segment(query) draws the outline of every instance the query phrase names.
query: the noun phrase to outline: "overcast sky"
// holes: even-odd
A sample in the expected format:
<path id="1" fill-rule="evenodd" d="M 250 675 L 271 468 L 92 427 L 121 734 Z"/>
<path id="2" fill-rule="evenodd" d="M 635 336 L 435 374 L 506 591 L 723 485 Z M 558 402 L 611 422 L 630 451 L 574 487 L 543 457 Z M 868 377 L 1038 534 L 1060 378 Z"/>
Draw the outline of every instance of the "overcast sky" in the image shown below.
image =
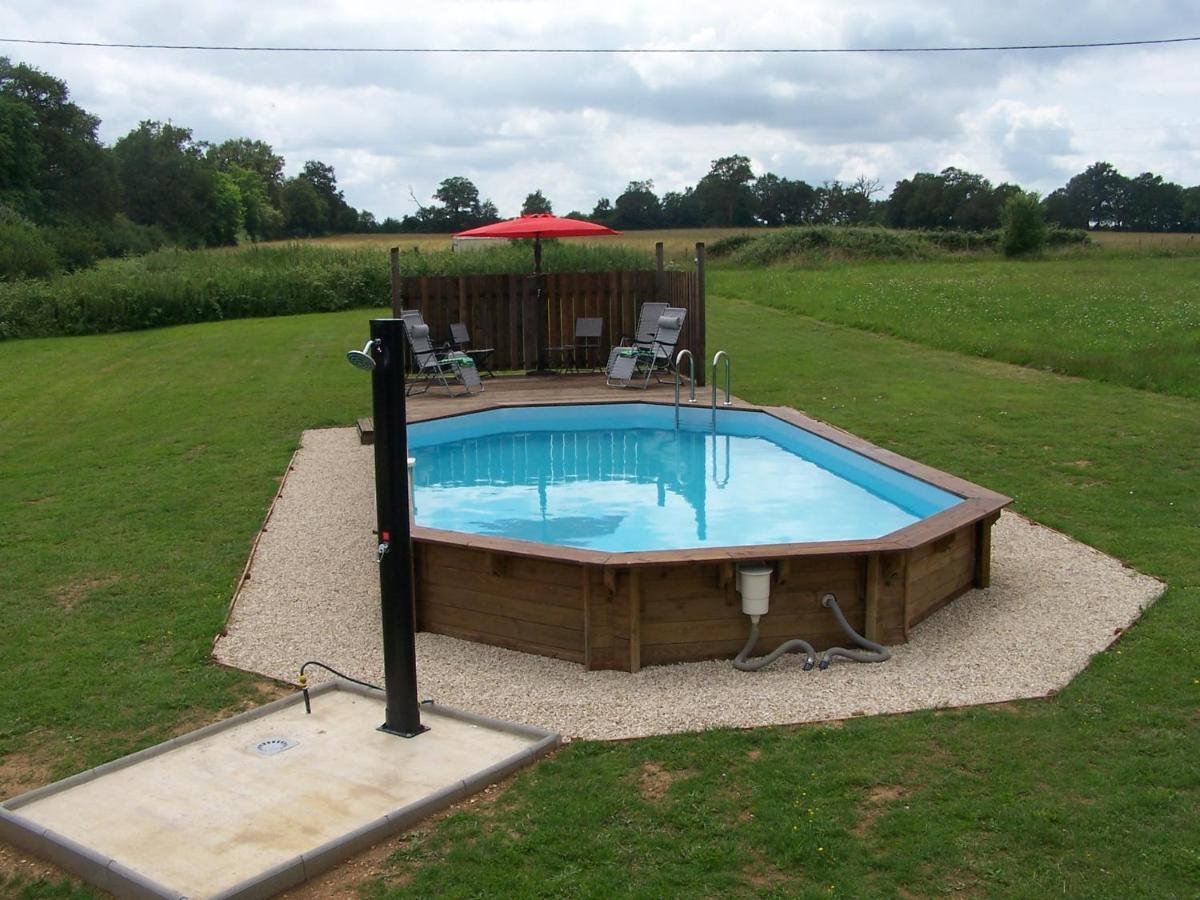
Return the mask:
<path id="1" fill-rule="evenodd" d="M 616 198 L 630 180 L 651 179 L 659 195 L 698 182 L 715 158 L 739 153 L 750 157 L 756 175 L 766 171 L 815 183 L 864 175 L 882 181 L 885 196 L 898 179 L 952 165 L 1047 193 L 1096 160 L 1108 160 L 1128 176 L 1149 170 L 1190 187 L 1200 181 L 1200 43 L 1156 47 L 970 54 L 518 55 L 212 52 L 0 45 L 0 53 L 66 80 L 75 101 L 102 119 L 101 138 L 110 144 L 144 119 L 171 120 L 207 142 L 242 136 L 265 140 L 286 158 L 289 175 L 313 158 L 333 165 L 348 202 L 382 217 L 414 211 L 409 188 L 424 204 L 444 177 L 466 175 L 507 215 L 516 215 L 527 192 L 541 188 L 558 212 L 590 211 L 599 197 Z M 141 43 L 349 47 L 819 48 L 1070 43 L 1200 36 L 1200 0 L 1075 0 L 1069 3 L 956 0 L 821 2 L 459 0 L 419 3 L 341 0 L 183 4 L 130 0 L 111 2 L 8 0 L 0 11 L 0 37 Z"/>

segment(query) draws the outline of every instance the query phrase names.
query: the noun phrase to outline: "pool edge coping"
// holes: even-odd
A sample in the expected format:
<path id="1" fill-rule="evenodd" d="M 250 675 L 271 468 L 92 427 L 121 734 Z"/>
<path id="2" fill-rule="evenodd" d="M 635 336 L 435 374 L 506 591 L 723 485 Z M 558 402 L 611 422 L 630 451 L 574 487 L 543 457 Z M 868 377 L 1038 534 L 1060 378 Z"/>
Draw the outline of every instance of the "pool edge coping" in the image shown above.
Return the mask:
<path id="1" fill-rule="evenodd" d="M 1001 510 L 1012 503 L 1012 498 L 876 445 L 852 433 L 785 406 L 761 406 L 737 399 L 735 404 L 720 407 L 723 411 L 763 413 L 903 474 L 939 488 L 961 498 L 963 502 L 879 538 L 858 540 L 750 545 L 646 551 L 598 551 L 412 525 L 411 536 L 418 541 L 598 567 L 624 569 L 663 564 L 728 563 L 785 556 L 830 555 L 858 555 L 913 550 L 940 538 L 947 530 L 997 518 Z M 535 407 L 634 404 L 674 406 L 673 401 L 648 398 L 590 399 L 508 402 L 475 397 L 483 406 L 409 419 L 409 424 L 454 418 L 499 409 Z"/>

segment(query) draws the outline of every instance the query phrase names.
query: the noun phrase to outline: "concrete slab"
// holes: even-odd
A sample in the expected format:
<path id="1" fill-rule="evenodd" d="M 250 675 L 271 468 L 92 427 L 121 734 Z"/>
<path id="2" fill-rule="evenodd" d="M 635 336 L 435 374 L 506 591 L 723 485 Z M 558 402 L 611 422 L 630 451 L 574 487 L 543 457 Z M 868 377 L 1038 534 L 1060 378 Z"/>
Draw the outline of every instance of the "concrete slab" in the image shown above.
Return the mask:
<path id="1" fill-rule="evenodd" d="M 528 763 L 557 744 L 557 734 L 424 704 L 421 717 L 431 730 L 411 740 L 376 731 L 384 718 L 383 695 L 339 681 L 313 690 L 311 716 L 298 695 L 0 804 L 0 836 L 64 866 L 97 886 L 121 896 L 217 897 L 264 897 L 297 884 L 387 836 Z"/>

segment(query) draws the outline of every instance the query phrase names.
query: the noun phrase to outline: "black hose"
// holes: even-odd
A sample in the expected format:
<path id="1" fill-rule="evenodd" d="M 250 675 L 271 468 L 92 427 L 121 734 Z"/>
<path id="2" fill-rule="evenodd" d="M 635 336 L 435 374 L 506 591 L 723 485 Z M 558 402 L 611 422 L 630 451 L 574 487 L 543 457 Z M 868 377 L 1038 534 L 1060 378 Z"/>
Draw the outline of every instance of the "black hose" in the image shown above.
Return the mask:
<path id="1" fill-rule="evenodd" d="M 820 670 L 826 670 L 833 658 L 844 658 L 860 662 L 883 662 L 891 658 L 891 652 L 884 646 L 869 640 L 856 632 L 846 620 L 833 594 L 826 594 L 822 599 L 822 605 L 830 609 L 842 630 L 862 649 L 848 649 L 840 647 L 831 647 L 822 654 L 819 665 Z"/>
<path id="2" fill-rule="evenodd" d="M 371 689 L 382 691 L 384 689 L 375 685 L 347 675 L 319 661 L 311 660 L 304 662 L 300 668 L 300 676 L 303 677 L 307 667 L 312 666 L 316 666 L 329 672 L 339 678 Z"/>
<path id="3" fill-rule="evenodd" d="M 803 666 L 804 672 L 812 669 L 816 662 L 815 649 L 807 642 L 801 639 L 792 639 L 782 644 L 769 654 L 760 659 L 751 661 L 747 658 L 759 640 L 759 623 L 752 620 L 750 635 L 745 645 L 733 661 L 734 667 L 741 671 L 757 671 L 772 663 L 787 652 L 802 650 L 807 657 Z"/>

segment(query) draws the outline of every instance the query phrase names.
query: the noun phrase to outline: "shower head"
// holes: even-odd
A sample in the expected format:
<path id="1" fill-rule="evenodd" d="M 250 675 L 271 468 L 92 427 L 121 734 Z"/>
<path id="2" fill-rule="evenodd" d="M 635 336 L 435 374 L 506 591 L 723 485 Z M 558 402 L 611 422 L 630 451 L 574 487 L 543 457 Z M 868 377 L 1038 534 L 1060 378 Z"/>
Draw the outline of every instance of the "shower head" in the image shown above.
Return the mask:
<path id="1" fill-rule="evenodd" d="M 375 358 L 370 354 L 376 344 L 376 340 L 368 340 L 362 350 L 351 350 L 346 355 L 348 362 L 355 367 L 363 370 L 370 371 L 374 369 L 376 365 Z"/>

